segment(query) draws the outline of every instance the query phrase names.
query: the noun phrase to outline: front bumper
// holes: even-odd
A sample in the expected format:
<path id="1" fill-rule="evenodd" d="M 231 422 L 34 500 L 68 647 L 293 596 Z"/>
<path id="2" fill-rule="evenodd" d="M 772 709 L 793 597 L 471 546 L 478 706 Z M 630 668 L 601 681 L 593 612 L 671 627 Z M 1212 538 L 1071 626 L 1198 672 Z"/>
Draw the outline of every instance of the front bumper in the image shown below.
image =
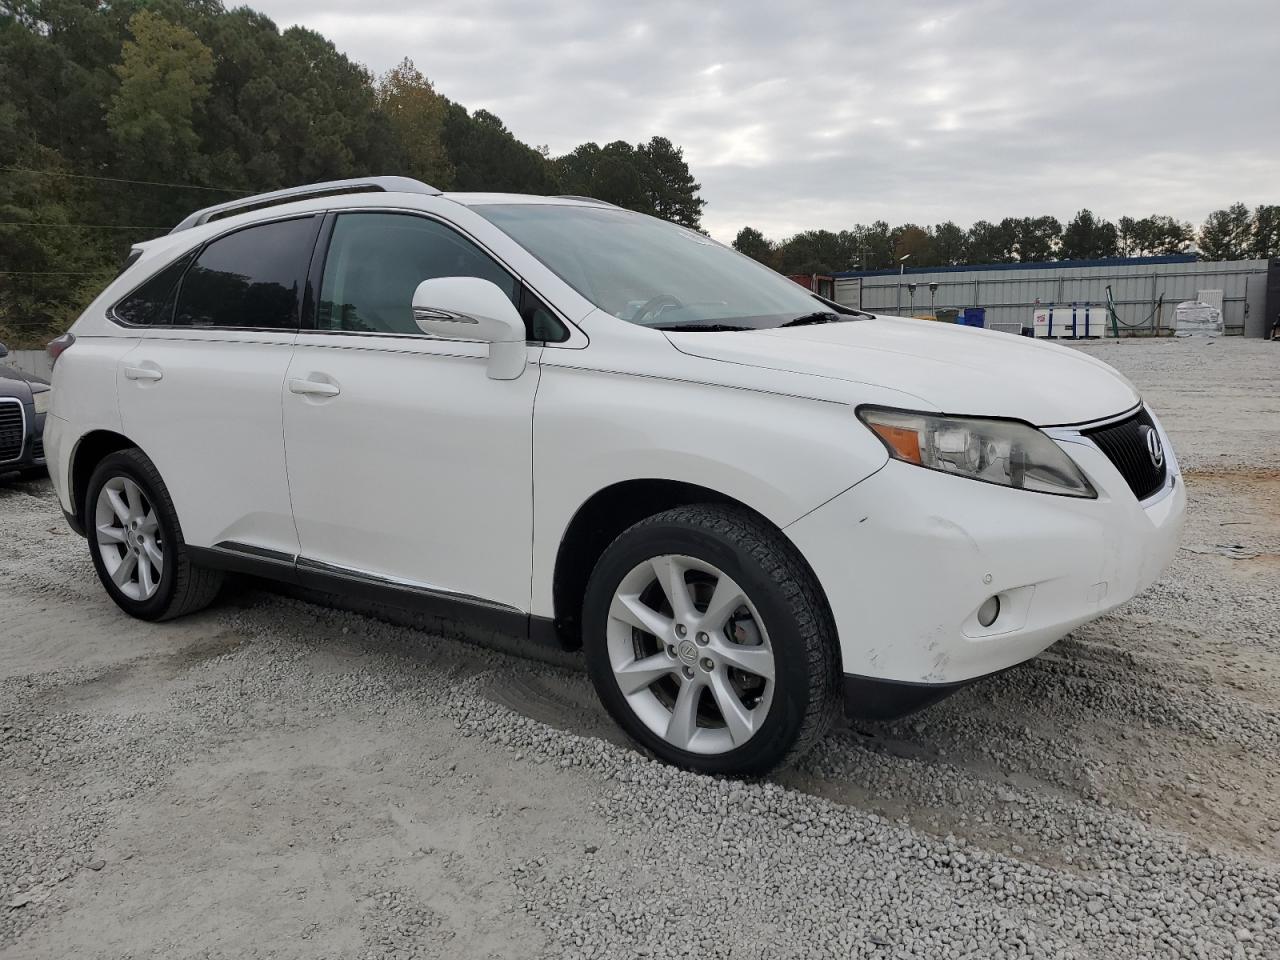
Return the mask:
<path id="1" fill-rule="evenodd" d="M 22 401 L 23 438 L 17 457 L 0 461 L 0 473 L 29 469 L 45 466 L 46 458 L 43 443 L 43 432 L 47 413 L 35 413 L 34 406 L 30 401 Z"/>
<path id="2" fill-rule="evenodd" d="M 786 532 L 810 563 L 824 589 L 836 620 L 845 675 L 900 683 L 948 686 L 978 678 L 1029 659 L 1075 628 L 1115 608 L 1154 582 L 1174 557 L 1184 519 L 1186 496 L 1171 445 L 1161 431 L 1168 457 L 1167 481 L 1163 490 L 1139 504 L 1118 471 L 1091 441 L 1072 430 L 1047 431 L 1074 459 L 1100 493 L 1096 500 L 1027 492 L 950 476 L 892 460 L 879 472 L 787 527 Z M 992 595 L 1000 596 L 1001 613 L 988 628 L 978 623 L 977 610 Z"/>

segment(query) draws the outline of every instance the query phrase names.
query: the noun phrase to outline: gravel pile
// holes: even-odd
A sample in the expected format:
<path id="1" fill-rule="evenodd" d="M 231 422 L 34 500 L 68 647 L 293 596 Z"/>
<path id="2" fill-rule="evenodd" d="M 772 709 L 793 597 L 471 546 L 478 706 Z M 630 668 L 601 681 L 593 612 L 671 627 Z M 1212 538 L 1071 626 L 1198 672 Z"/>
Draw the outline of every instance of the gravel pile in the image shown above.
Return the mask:
<path id="1" fill-rule="evenodd" d="M 1280 628 L 1276 459 L 1234 433 L 1205 448 L 1201 426 L 1240 402 L 1277 406 L 1271 344 L 1219 343 L 1091 346 L 1150 392 L 1187 466 L 1195 510 L 1183 550 L 1164 582 L 1031 662 L 901 722 L 840 728 L 797 767 L 760 783 L 693 776 L 655 763 L 621 742 L 574 662 L 544 663 L 246 587 L 197 617 L 158 627 L 128 622 L 100 594 L 79 539 L 65 534 L 48 484 L 0 486 L 0 815 L 0 957 L 269 957 L 1280 957 Z"/>

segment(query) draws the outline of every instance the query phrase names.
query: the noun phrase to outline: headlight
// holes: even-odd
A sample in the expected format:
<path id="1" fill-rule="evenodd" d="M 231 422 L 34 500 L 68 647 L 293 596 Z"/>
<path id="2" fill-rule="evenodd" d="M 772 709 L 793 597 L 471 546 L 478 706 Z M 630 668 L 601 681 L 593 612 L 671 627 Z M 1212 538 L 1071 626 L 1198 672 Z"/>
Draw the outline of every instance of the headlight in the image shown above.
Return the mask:
<path id="1" fill-rule="evenodd" d="M 38 415 L 47 413 L 50 405 L 51 390 L 43 390 L 38 392 L 33 393 L 34 412 Z"/>
<path id="2" fill-rule="evenodd" d="M 1030 425 L 1014 421 L 961 417 L 940 416 L 865 406 L 857 411 L 859 418 L 883 441 L 891 456 L 902 461 L 946 473 L 1030 491 L 1088 498 L 1096 498 L 1096 492 L 1073 461 L 1046 435 Z"/>

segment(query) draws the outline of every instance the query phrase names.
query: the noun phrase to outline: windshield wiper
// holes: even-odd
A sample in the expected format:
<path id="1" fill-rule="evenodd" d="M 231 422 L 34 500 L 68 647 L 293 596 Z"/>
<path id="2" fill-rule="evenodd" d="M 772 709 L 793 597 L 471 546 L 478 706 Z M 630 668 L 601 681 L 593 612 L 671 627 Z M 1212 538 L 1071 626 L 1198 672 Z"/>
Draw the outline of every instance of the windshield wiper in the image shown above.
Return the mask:
<path id="1" fill-rule="evenodd" d="M 779 327 L 790 327 L 837 322 L 845 319 L 845 315 L 840 314 L 830 311 L 821 311 L 800 316 L 783 323 Z"/>
<path id="2" fill-rule="evenodd" d="M 715 323 L 672 323 L 674 324 L 658 325 L 650 328 L 670 332 L 739 332 L 751 329 L 747 327 Z"/>

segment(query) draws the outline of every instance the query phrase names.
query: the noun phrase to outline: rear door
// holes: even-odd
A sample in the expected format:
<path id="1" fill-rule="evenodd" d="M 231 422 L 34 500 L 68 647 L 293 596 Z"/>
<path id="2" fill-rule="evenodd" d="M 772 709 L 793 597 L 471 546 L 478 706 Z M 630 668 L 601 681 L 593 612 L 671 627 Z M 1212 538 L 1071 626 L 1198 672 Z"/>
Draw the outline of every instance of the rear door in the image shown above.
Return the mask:
<path id="1" fill-rule="evenodd" d="M 174 501 L 186 541 L 198 547 L 221 546 L 292 560 L 299 546 L 292 518 L 284 459 L 281 390 L 297 334 L 310 258 L 322 216 L 285 218 L 242 228 L 217 238 L 155 278 L 115 307 L 116 322 L 137 327 L 142 337 L 136 347 L 122 358 L 116 375 L 124 430 L 155 463 Z"/>

